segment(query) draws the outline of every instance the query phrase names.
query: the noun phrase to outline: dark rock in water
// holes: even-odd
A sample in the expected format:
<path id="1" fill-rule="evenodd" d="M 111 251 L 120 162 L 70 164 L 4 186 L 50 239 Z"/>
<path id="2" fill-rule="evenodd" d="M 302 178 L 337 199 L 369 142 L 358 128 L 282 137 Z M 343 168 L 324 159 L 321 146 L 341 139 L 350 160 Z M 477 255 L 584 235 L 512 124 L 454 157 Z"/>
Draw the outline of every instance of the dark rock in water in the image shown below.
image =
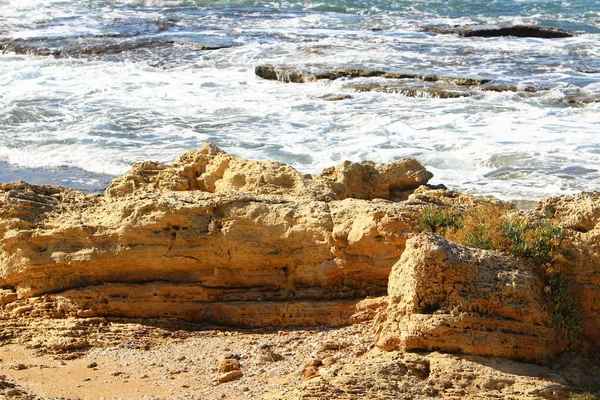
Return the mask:
<path id="1" fill-rule="evenodd" d="M 343 100 L 352 99 L 352 96 L 347 94 L 330 94 L 323 96 L 320 98 L 326 101 L 339 101 Z"/>
<path id="2" fill-rule="evenodd" d="M 157 28 L 157 31 L 160 32 L 167 31 L 171 27 L 176 25 L 180 21 L 176 19 L 170 18 L 169 19 L 163 20 L 159 20 L 154 22 Z"/>
<path id="3" fill-rule="evenodd" d="M 351 84 L 344 86 L 345 89 L 353 90 L 361 92 L 367 92 L 372 91 L 386 93 L 397 93 L 408 97 L 423 98 L 436 98 L 445 99 L 465 97 L 476 95 L 478 91 L 487 91 L 502 92 L 506 91 L 517 92 L 536 92 L 537 88 L 530 88 L 520 89 L 515 86 L 508 86 L 496 85 L 492 86 L 478 85 L 465 86 L 442 81 L 436 82 L 430 82 L 418 80 L 410 80 L 412 81 L 390 83 L 384 82 L 375 82 Z"/>
<path id="4" fill-rule="evenodd" d="M 372 91 L 384 93 L 397 93 L 408 97 L 421 98 L 436 98 L 445 99 L 467 97 L 474 93 L 465 90 L 461 90 L 457 87 L 447 87 L 435 85 L 431 85 L 423 84 L 419 85 L 414 83 L 410 84 L 392 84 L 370 83 L 362 83 L 360 84 L 352 84 L 344 86 L 344 88 L 361 92 L 368 92 Z"/>
<path id="5" fill-rule="evenodd" d="M 255 74 L 263 79 L 280 81 L 286 83 L 298 83 L 313 82 L 322 79 L 331 79 L 331 77 L 328 73 L 323 74 L 319 74 L 308 71 L 298 70 L 286 67 L 264 66 L 257 66 L 255 69 Z"/>
<path id="6" fill-rule="evenodd" d="M 351 82 L 343 88 L 361 92 L 367 92 L 371 91 L 387 93 L 398 93 L 409 97 L 426 98 L 440 98 L 444 99 L 466 97 L 476 94 L 477 90 L 498 92 L 509 91 L 515 92 L 520 91 L 535 92 L 539 89 L 529 87 L 522 90 L 515 86 L 493 85 L 485 85 L 492 80 L 480 78 L 472 78 L 426 75 L 415 73 L 398 73 L 367 69 L 357 68 L 318 66 L 318 67 L 309 66 L 298 69 L 291 67 L 284 67 L 269 65 L 255 67 L 255 74 L 264 79 L 290 83 L 299 83 L 314 82 L 320 80 L 335 80 L 341 78 L 376 78 L 371 81 L 367 79 L 362 79 L 358 82 Z M 346 99 L 350 96 L 332 94 L 323 96 L 323 100 L 334 101 Z"/>
<path id="7" fill-rule="evenodd" d="M 563 99 L 563 103 L 574 105 L 582 105 L 600 102 L 600 98 L 596 97 L 584 96 L 571 96 Z"/>
<path id="8" fill-rule="evenodd" d="M 491 81 L 487 79 L 452 77 L 432 75 L 426 75 L 411 73 L 394 73 L 378 70 L 356 68 L 336 67 L 320 67 L 301 69 L 268 65 L 255 67 L 255 74 L 264 79 L 281 81 L 287 83 L 299 83 L 312 82 L 323 79 L 330 80 L 335 80 L 341 78 L 359 78 L 380 77 L 389 79 L 402 80 L 406 79 L 415 80 L 419 80 L 427 82 L 442 82 L 457 85 L 481 85 Z"/>
<path id="9" fill-rule="evenodd" d="M 440 34 L 455 34 L 464 37 L 502 37 L 506 36 L 536 38 L 544 38 L 548 39 L 553 38 L 566 38 L 575 36 L 573 34 L 563 30 L 533 26 L 519 25 L 508 27 L 472 29 L 462 27 L 452 28 L 442 28 L 432 27 L 426 28 L 422 31 Z"/>
<path id="10" fill-rule="evenodd" d="M 448 190 L 448 188 L 446 185 L 442 184 L 431 184 L 427 183 L 429 184 L 423 185 L 430 189 L 437 190 Z"/>
<path id="11" fill-rule="evenodd" d="M 328 80 L 335 80 L 344 77 L 349 77 L 353 78 L 360 77 L 375 77 L 385 75 L 387 72 L 375 70 L 335 67 L 336 68 L 326 67 L 319 67 L 315 68 L 309 67 L 305 69 L 298 69 L 291 67 L 284 67 L 268 65 L 255 67 L 255 74 L 263 79 L 280 81 L 286 83 L 301 83 L 312 82 L 323 79 Z"/>
<path id="12" fill-rule="evenodd" d="M 333 79 L 336 79 L 344 77 L 358 78 L 359 77 L 379 77 L 388 74 L 384 71 L 358 68 L 340 67 L 325 67 L 326 70 L 329 70 Z"/>
<path id="13" fill-rule="evenodd" d="M 385 73 L 387 74 L 381 75 L 385 78 L 392 79 L 416 79 L 421 80 L 427 82 L 440 82 L 457 85 L 464 86 L 462 85 L 468 86 L 485 84 L 491 81 L 490 79 L 471 78 L 453 77 L 433 75 L 407 74 Z"/>
<path id="14" fill-rule="evenodd" d="M 162 40 L 158 42 L 164 45 L 175 45 L 193 49 L 198 50 L 216 50 L 228 48 L 233 47 L 233 45 L 227 44 L 218 44 L 204 43 L 200 44 L 194 43 L 189 43 L 178 41 L 168 41 Z"/>
<path id="15" fill-rule="evenodd" d="M 600 73 L 600 70 L 596 70 L 583 68 L 576 68 L 575 70 L 578 72 L 588 74 L 596 74 Z"/>
<path id="16" fill-rule="evenodd" d="M 179 65 L 189 62 L 193 62 L 195 53 L 200 50 L 214 50 L 233 46 L 227 43 L 187 43 L 182 41 L 172 40 L 144 39 L 134 36 L 123 37 L 118 35 L 114 36 L 92 36 L 73 38 L 57 38 L 21 39 L 6 41 L 0 41 L 0 53 L 10 52 L 23 55 L 50 56 L 57 58 L 87 58 L 91 57 L 105 61 L 122 61 L 126 59 L 133 61 L 145 61 L 151 64 L 159 62 L 160 66 Z"/>
<path id="17" fill-rule="evenodd" d="M 19 39 L 0 44 L 0 51 L 5 52 L 11 52 L 24 55 L 51 56 L 58 58 L 109 55 L 117 54 L 141 48 L 146 48 L 159 45 L 158 41 L 146 40 L 128 39 L 114 40 L 113 38 L 96 37 L 92 38 L 43 39 Z"/>
<path id="18" fill-rule="evenodd" d="M 517 86 L 495 85 L 484 85 L 486 86 L 481 86 L 477 88 L 480 89 L 484 91 L 499 92 L 503 92 L 507 91 L 516 92 L 522 91 L 523 92 L 534 93 L 539 91 L 540 89 L 533 87 L 528 87 L 521 89 L 520 90 Z"/>

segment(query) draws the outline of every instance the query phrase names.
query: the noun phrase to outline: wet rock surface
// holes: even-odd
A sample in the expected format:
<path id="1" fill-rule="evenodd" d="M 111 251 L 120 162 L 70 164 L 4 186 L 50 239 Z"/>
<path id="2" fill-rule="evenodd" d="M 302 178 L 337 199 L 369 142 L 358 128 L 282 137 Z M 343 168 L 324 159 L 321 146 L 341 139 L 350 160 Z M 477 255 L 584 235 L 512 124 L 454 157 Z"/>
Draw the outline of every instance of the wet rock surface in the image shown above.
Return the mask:
<path id="1" fill-rule="evenodd" d="M 12 53 L 24 55 L 49 56 L 56 58 L 91 58 L 103 61 L 112 61 L 121 62 L 126 60 L 134 62 L 148 62 L 153 66 L 167 68 L 194 62 L 198 56 L 198 52 L 232 47 L 234 45 L 225 41 L 213 43 L 193 43 L 175 39 L 164 39 L 159 37 L 149 38 L 134 36 L 96 36 L 69 38 L 46 38 L 24 39 L 0 39 L 0 53 Z"/>
<path id="2" fill-rule="evenodd" d="M 485 92 L 510 92 L 517 93 L 521 96 L 543 96 L 550 91 L 550 87 L 517 86 L 513 85 L 497 84 L 490 79 L 480 78 L 457 77 L 411 73 L 398 73 L 367 69 L 317 66 L 307 66 L 299 68 L 283 66 L 263 65 L 255 67 L 255 74 L 263 79 L 277 81 L 285 83 L 308 83 L 323 80 L 334 81 L 340 79 L 347 79 L 347 83 L 343 84 L 342 89 L 349 92 L 375 92 L 397 94 L 408 97 L 421 98 L 453 99 L 465 97 L 481 98 Z M 574 87 L 563 97 L 546 100 L 558 106 L 583 106 L 600 101 L 597 97 L 584 93 Z M 321 98 L 326 101 L 336 101 L 352 99 L 350 94 L 328 94 Z"/>
<path id="3" fill-rule="evenodd" d="M 269 65 L 255 66 L 255 74 L 264 79 L 271 80 L 275 80 L 287 83 L 304 83 L 317 81 L 323 79 L 330 80 L 334 80 L 342 78 L 363 78 L 376 77 L 397 80 L 418 80 L 426 82 L 440 82 L 457 85 L 480 85 L 490 82 L 490 79 L 480 78 L 469 78 L 419 74 L 417 73 L 399 73 L 368 69 L 339 67 L 329 67 L 325 66 L 307 67 L 299 69 L 291 67 Z"/>
<path id="4" fill-rule="evenodd" d="M 456 27 L 448 28 L 428 27 L 422 31 L 439 34 L 454 34 L 463 37 L 502 37 L 509 36 L 527 38 L 542 38 L 546 39 L 561 38 L 567 38 L 575 36 L 571 33 L 563 30 L 535 26 L 521 25 L 514 25 L 516 26 L 485 28 L 478 28 Z"/>
<path id="5" fill-rule="evenodd" d="M 375 92 L 400 94 L 408 97 L 423 98 L 436 98 L 447 99 L 476 96 L 482 92 L 517 92 L 534 93 L 541 89 L 530 87 L 521 88 L 514 86 L 493 84 L 490 79 L 480 78 L 457 77 L 411 73 L 399 73 L 368 69 L 318 66 L 298 68 L 264 65 L 255 67 L 255 74 L 263 79 L 272 80 L 288 83 L 300 83 L 315 82 L 321 80 L 336 80 L 349 77 L 349 82 L 342 87 L 346 90 L 361 92 Z M 323 98 L 330 101 L 348 99 L 342 95 L 328 95 Z"/>
<path id="6" fill-rule="evenodd" d="M 392 93 L 399 94 L 407 97 L 422 98 L 433 98 L 448 99 L 472 96 L 474 93 L 462 87 L 455 85 L 441 85 L 425 84 L 420 81 L 414 81 L 401 84 L 396 84 L 387 82 L 375 83 L 353 83 L 345 85 L 343 89 L 361 92 L 369 92 Z"/>

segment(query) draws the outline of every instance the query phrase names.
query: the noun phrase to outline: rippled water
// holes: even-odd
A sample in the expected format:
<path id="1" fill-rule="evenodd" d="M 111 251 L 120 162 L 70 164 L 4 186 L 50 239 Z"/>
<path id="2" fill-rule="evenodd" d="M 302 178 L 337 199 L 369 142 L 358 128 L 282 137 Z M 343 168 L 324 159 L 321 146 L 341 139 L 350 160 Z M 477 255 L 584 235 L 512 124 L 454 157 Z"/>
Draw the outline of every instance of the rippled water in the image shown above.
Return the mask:
<path id="1" fill-rule="evenodd" d="M 0 181 L 20 179 L 64 185 L 96 191 L 105 187 L 113 176 L 123 173 L 136 161 L 151 160 L 167 162 L 209 139 L 233 154 L 256 159 L 274 159 L 291 164 L 303 171 L 315 172 L 346 159 L 382 162 L 405 156 L 415 157 L 436 175 L 433 182 L 480 194 L 491 194 L 506 199 L 535 199 L 542 196 L 600 188 L 600 32 L 600 5 L 595 1 L 462 0 L 444 1 L 174 1 L 166 0 L 128 1 L 0 1 L 0 44 L 10 45 L 0 57 L 0 161 Z M 254 74 L 255 66 L 267 64 L 297 67 L 339 66 L 453 76 L 491 78 L 494 84 L 547 89 L 536 92 L 477 92 L 474 96 L 448 99 L 430 97 L 414 98 L 395 93 L 359 92 L 348 89 L 349 78 L 300 84 L 263 80 Z M 569 30 L 579 35 L 567 39 L 503 38 L 466 38 L 421 32 L 425 26 L 529 24 Z M 352 98 L 339 101 L 324 101 L 323 95 L 345 93 Z M 371 83 L 378 78 L 352 79 L 352 83 Z M 572 98 L 585 99 L 584 103 L 567 103 Z"/>

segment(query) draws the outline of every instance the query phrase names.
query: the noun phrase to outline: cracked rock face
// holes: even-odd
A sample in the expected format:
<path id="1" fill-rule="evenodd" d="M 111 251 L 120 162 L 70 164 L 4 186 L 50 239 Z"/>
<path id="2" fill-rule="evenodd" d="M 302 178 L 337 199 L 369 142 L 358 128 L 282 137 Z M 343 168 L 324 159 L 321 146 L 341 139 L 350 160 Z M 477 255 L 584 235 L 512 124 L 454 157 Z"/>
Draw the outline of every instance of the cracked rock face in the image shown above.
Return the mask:
<path id="1" fill-rule="evenodd" d="M 446 352 L 484 355 L 517 359 L 542 363 L 550 359 L 565 348 L 550 320 L 550 316 L 543 297 L 544 283 L 530 266 L 514 258 L 493 251 L 473 249 L 430 234 L 422 234 L 409 240 L 405 251 L 399 261 L 393 267 L 388 286 L 389 305 L 385 319 L 379 328 L 377 345 L 386 350 L 438 350 Z"/>
<path id="2" fill-rule="evenodd" d="M 356 303 L 368 296 L 385 295 L 390 268 L 399 257 L 416 218 L 415 208 L 388 200 L 404 198 L 416 187 L 427 182 L 431 175 L 414 160 L 399 160 L 390 164 L 348 163 L 324 171 L 321 176 L 305 175 L 281 163 L 249 161 L 230 156 L 210 143 L 201 149 L 184 155 L 172 165 L 141 163 L 113 183 L 104 196 L 90 196 L 64 189 L 20 183 L 3 185 L 2 190 L 1 250 L 0 285 L 6 289 L 4 299 L 59 293 L 80 316 L 168 317 L 241 326 L 344 325 L 355 312 Z"/>

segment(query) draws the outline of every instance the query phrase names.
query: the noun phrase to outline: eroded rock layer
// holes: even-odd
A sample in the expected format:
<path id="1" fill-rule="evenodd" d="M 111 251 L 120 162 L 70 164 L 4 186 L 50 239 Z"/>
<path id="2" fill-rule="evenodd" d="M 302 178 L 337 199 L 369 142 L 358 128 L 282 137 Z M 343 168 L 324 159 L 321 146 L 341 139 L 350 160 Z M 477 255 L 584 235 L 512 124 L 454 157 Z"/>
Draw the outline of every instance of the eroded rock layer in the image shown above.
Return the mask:
<path id="1" fill-rule="evenodd" d="M 543 294 L 545 284 L 528 265 L 514 258 L 492 251 L 474 249 L 456 244 L 434 235 L 422 234 L 408 241 L 406 250 L 391 272 L 389 283 L 389 305 L 385 321 L 381 324 L 377 342 L 378 346 L 387 350 L 438 350 L 454 353 L 464 353 L 504 357 L 539 362 L 547 361 L 565 348 L 552 324 Z"/>
<path id="2" fill-rule="evenodd" d="M 416 235 L 423 209 L 495 209 L 510 217 L 516 212 L 510 204 L 423 185 L 432 177 L 416 160 L 403 159 L 387 164 L 345 162 L 318 175 L 307 175 L 278 162 L 247 160 L 230 156 L 208 142 L 201 149 L 183 155 L 171 165 L 149 162 L 136 164 L 129 172 L 114 181 L 104 195 L 94 196 L 62 188 L 20 182 L 0 185 L 0 315 L 1 319 L 83 317 L 163 318 L 237 326 L 264 327 L 340 325 L 372 319 L 376 315 L 377 344 L 385 350 L 433 350 L 510 358 L 544 363 L 567 346 L 552 316 L 552 306 L 546 295 L 545 273 L 512 256 L 465 247 L 429 234 Z M 596 192 L 546 199 L 526 215 L 530 218 L 552 218 L 564 228 L 572 267 L 565 270 L 584 315 L 582 336 L 594 351 L 600 341 L 600 195 Z M 571 340 L 571 350 L 579 343 L 579 337 Z"/>
<path id="3" fill-rule="evenodd" d="M 568 236 L 570 242 L 569 253 L 570 268 L 566 272 L 574 287 L 574 291 L 583 312 L 583 331 L 591 343 L 600 343 L 600 192 L 596 191 L 566 196 L 547 198 L 539 203 L 536 210 L 541 213 L 553 215 L 560 222 Z"/>
<path id="4" fill-rule="evenodd" d="M 324 171 L 321 176 L 305 175 L 281 163 L 249 161 L 229 156 L 211 144 L 206 144 L 201 150 L 184 155 L 172 165 L 141 163 L 113 183 L 104 196 L 89 196 L 64 189 L 22 183 L 2 185 L 0 285 L 6 289 L 2 299 L 57 293 L 74 303 L 79 315 L 108 315 L 132 317 L 172 316 L 184 319 L 245 326 L 334 325 L 346 323 L 355 310 L 355 304 L 366 297 L 385 294 L 390 269 L 401 254 L 416 217 L 415 208 L 388 200 L 406 197 L 414 188 L 427 182 L 431 175 L 414 160 L 401 160 L 385 165 L 347 162 Z"/>
<path id="5" fill-rule="evenodd" d="M 121 62 L 126 61 L 148 63 L 154 67 L 171 68 L 188 64 L 194 62 L 201 52 L 232 47 L 233 43 L 225 39 L 211 42 L 203 42 L 197 43 L 184 41 L 180 39 L 170 40 L 148 38 L 146 35 L 116 35 L 81 36 L 74 38 L 64 37 L 11 39 L 0 37 L 0 53 L 10 53 L 61 58 L 83 58 L 114 62 Z M 162 30 L 167 30 L 173 25 L 173 21 L 157 21 L 157 29 Z"/>

